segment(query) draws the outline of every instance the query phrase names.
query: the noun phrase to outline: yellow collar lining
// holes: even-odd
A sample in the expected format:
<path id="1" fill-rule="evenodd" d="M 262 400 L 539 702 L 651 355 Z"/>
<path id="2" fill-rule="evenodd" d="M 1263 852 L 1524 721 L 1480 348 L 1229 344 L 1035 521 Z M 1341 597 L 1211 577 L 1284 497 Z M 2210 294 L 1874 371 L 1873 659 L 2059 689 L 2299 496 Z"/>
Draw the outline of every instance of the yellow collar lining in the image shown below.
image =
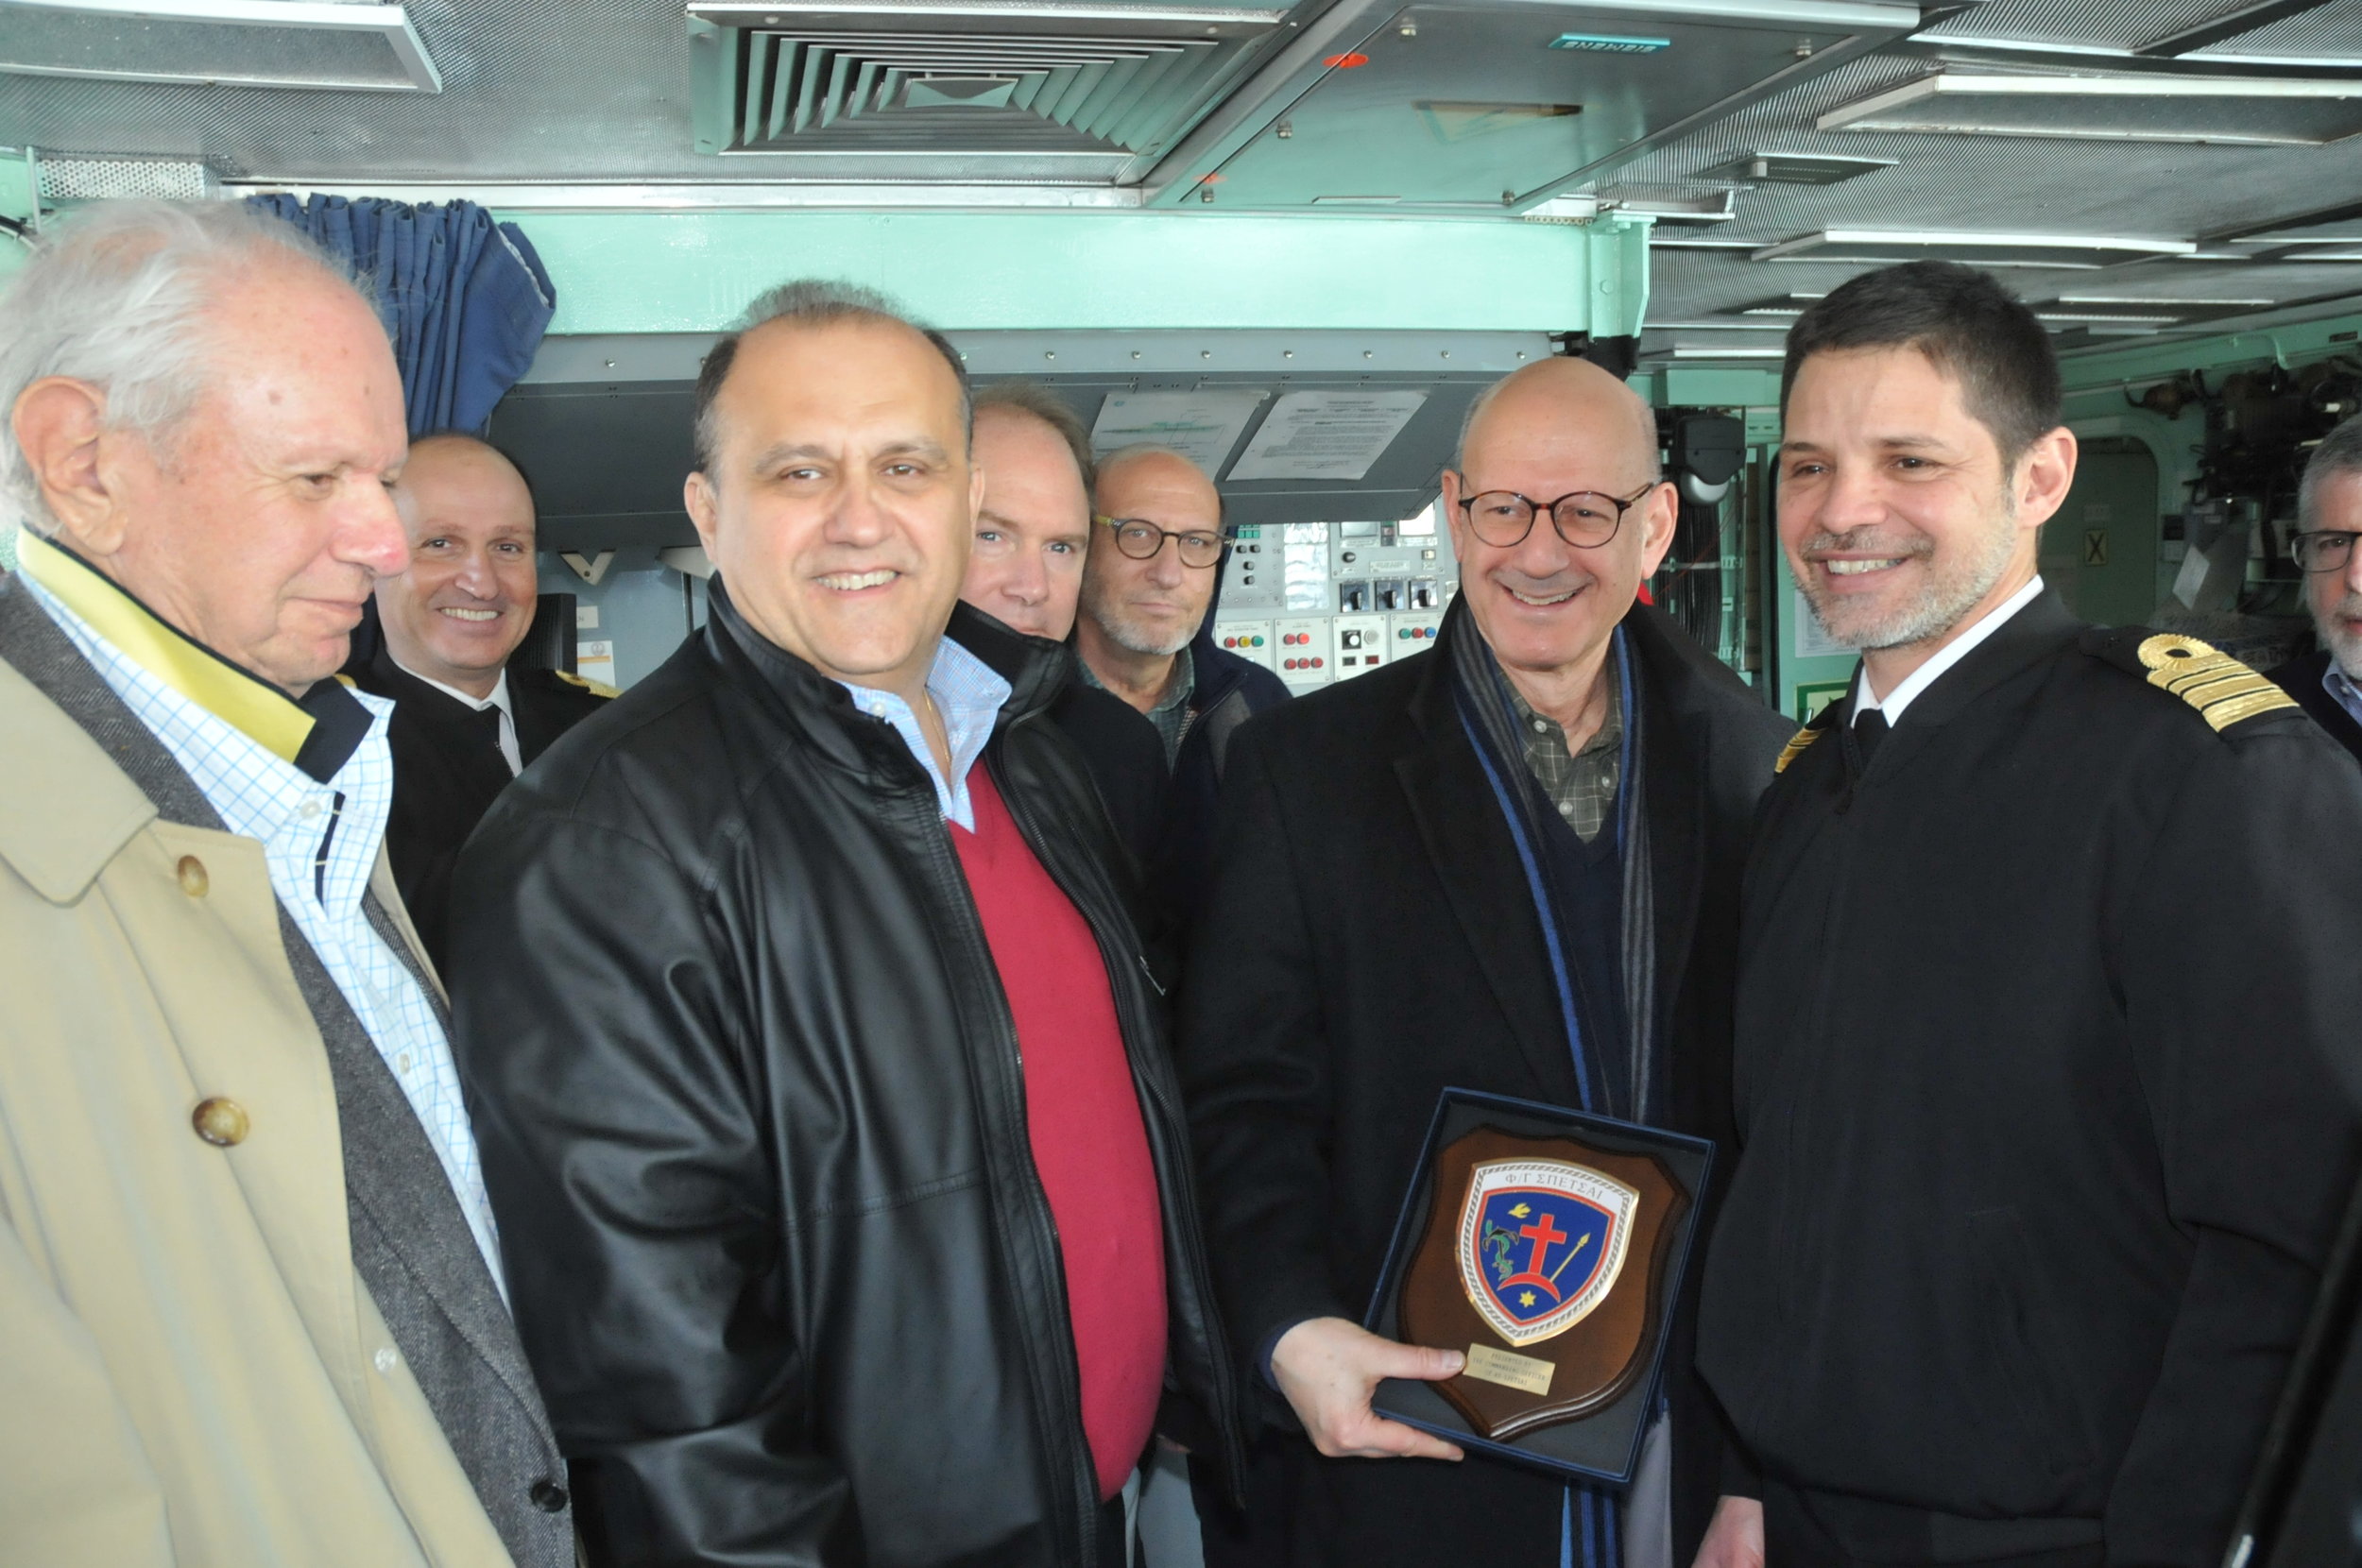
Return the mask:
<path id="1" fill-rule="evenodd" d="M 19 568 L 92 627 L 101 637 L 166 685 L 292 764 L 317 723 L 284 691 L 238 666 L 163 622 L 126 589 L 68 549 L 26 528 L 18 533 Z"/>

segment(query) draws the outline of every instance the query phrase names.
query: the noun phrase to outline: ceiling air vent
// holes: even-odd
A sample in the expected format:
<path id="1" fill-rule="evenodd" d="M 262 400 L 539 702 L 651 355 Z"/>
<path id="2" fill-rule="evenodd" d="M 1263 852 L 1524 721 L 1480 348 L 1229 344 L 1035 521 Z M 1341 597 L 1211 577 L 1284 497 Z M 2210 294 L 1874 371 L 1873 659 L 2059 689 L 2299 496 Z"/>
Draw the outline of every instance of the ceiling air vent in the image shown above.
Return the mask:
<path id="1" fill-rule="evenodd" d="M 343 91 L 440 92 L 440 79 L 402 4 L 315 3 L 311 0 L 0 0 L 0 72 L 110 80 Z"/>
<path id="2" fill-rule="evenodd" d="M 896 175 L 1126 179 L 1143 171 L 1220 99 L 1286 12 L 1223 7 L 1015 4 L 974 0 L 871 6 L 692 4 L 696 149 L 712 154 L 795 154 L 872 171 L 890 159 Z"/>

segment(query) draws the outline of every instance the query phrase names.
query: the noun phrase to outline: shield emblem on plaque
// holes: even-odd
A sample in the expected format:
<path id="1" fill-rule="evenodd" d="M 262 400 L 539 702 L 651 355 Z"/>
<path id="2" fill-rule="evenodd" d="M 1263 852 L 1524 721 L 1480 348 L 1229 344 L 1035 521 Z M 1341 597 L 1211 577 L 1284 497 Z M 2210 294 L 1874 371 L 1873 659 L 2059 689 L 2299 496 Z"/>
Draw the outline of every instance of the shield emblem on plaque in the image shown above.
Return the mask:
<path id="1" fill-rule="evenodd" d="M 1607 1298 L 1625 1266 L 1639 1193 L 1633 1187 L 1596 1169 L 1554 1159 L 1521 1159 L 1481 1163 L 1473 1168 L 1461 1213 L 1455 1252 L 1463 1287 L 1481 1319 L 1509 1345 L 1521 1346 L 1551 1338 L 1583 1321 Z"/>

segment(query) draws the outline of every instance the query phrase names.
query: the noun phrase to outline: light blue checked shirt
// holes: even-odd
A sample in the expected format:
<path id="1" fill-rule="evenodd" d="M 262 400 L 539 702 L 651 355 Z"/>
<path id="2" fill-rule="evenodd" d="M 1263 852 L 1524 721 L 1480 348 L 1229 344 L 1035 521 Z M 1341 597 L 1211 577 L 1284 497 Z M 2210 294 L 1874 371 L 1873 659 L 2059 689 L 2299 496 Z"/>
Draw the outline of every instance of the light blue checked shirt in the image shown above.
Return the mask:
<path id="1" fill-rule="evenodd" d="M 927 688 L 945 724 L 952 764 L 949 776 L 937 766 L 912 707 L 898 694 L 841 681 L 859 709 L 892 724 L 935 787 L 943 817 L 972 832 L 976 827 L 967 777 L 988 741 L 1001 709 L 1012 693 L 1012 686 L 969 652 L 946 636 L 928 675 Z"/>
<path id="2" fill-rule="evenodd" d="M 231 832 L 264 844 L 272 891 L 311 946 L 397 1080 L 428 1135 L 497 1286 L 505 1293 L 497 1236 L 455 1064 L 433 1006 L 416 980 L 369 923 L 362 905 L 389 814 L 394 768 L 385 731 L 394 703 L 357 690 L 353 694 L 373 715 L 368 733 L 336 775 L 322 784 L 167 685 L 120 651 L 28 575 L 20 580 L 128 708 L 173 755 Z M 326 838 L 325 877 L 317 871 Z"/>

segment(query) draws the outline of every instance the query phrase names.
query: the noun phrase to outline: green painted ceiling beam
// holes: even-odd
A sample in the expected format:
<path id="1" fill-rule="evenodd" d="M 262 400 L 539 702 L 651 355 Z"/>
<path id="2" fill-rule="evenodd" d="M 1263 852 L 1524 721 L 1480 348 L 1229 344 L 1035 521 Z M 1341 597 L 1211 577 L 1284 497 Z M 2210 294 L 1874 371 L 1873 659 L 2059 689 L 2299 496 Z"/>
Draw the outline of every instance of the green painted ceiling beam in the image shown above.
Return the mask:
<path id="1" fill-rule="evenodd" d="M 837 277 L 881 289 L 920 316 L 958 330 L 1339 329 L 1583 331 L 1604 337 L 1635 332 L 1647 300 L 1647 225 L 1608 221 L 1579 225 L 1485 220 L 1161 213 L 501 213 L 525 229 L 559 291 L 555 333 L 701 332 L 724 329 L 762 288 L 797 276 Z"/>

